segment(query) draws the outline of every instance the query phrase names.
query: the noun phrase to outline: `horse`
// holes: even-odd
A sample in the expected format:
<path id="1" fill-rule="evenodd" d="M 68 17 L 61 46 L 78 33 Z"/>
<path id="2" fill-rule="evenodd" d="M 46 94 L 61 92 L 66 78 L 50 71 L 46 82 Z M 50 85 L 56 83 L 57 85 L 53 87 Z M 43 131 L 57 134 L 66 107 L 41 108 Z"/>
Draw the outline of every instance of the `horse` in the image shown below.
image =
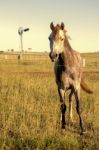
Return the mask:
<path id="1" fill-rule="evenodd" d="M 49 37 L 50 47 L 50 51 L 49 56 L 52 62 L 55 62 L 54 66 L 54 70 L 56 82 L 60 99 L 60 106 L 62 117 L 61 124 L 61 128 L 64 129 L 65 129 L 66 124 L 65 115 L 66 109 L 65 98 L 65 94 L 67 90 L 70 90 L 69 99 L 69 119 L 72 123 L 73 122 L 72 109 L 72 98 L 73 94 L 75 96 L 76 104 L 76 110 L 79 117 L 79 121 L 81 132 L 79 133 L 83 134 L 86 132 L 85 129 L 81 114 L 80 101 L 80 87 L 85 91 L 90 94 L 94 92 L 87 86 L 87 85 L 84 81 L 82 74 L 83 74 L 83 60 L 79 52 L 73 50 L 69 42 L 69 39 L 67 35 L 67 31 L 65 30 L 65 26 L 63 22 L 61 24 L 57 24 L 55 27 L 52 21 L 50 25 L 51 33 Z"/>

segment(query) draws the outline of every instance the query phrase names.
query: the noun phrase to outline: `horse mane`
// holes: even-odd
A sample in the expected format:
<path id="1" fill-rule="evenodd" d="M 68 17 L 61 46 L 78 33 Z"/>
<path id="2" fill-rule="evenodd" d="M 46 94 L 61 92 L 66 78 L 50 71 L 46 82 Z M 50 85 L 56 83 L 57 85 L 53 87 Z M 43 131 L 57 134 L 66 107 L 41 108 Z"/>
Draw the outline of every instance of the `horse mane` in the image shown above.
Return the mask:
<path id="1" fill-rule="evenodd" d="M 68 50 L 70 50 L 71 52 L 72 48 L 68 39 L 67 34 L 66 36 L 66 31 L 64 29 L 65 35 L 65 37 L 64 46 L 68 48 Z"/>
<path id="2" fill-rule="evenodd" d="M 72 48 L 69 42 L 68 38 L 66 34 L 67 31 L 65 29 L 63 30 L 65 34 L 65 39 L 64 46 L 68 48 L 68 50 L 70 50 L 71 52 Z M 58 23 L 55 28 L 55 32 L 54 30 L 55 33 L 61 29 L 62 30 L 60 25 Z"/>

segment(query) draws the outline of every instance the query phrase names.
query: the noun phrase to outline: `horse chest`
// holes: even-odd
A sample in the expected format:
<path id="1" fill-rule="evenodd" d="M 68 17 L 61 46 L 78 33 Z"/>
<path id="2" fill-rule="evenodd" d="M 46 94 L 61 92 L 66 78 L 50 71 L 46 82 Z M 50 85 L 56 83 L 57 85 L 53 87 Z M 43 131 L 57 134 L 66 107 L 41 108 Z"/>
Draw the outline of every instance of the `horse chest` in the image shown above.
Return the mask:
<path id="1" fill-rule="evenodd" d="M 61 74 L 58 74 L 57 72 L 56 77 L 56 82 L 59 87 L 63 88 L 67 88 L 67 90 L 70 86 L 70 79 L 68 75 L 69 74 L 67 74 L 63 71 L 62 70 Z"/>

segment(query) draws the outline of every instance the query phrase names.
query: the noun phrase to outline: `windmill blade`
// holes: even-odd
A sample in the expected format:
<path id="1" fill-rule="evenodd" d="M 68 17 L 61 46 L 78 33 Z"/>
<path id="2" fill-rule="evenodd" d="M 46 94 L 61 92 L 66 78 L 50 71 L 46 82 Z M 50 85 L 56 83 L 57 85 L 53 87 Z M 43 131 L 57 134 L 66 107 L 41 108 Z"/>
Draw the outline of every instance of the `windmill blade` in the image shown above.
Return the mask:
<path id="1" fill-rule="evenodd" d="M 27 29 L 24 29 L 24 32 L 29 31 L 29 28 L 25 28 Z"/>

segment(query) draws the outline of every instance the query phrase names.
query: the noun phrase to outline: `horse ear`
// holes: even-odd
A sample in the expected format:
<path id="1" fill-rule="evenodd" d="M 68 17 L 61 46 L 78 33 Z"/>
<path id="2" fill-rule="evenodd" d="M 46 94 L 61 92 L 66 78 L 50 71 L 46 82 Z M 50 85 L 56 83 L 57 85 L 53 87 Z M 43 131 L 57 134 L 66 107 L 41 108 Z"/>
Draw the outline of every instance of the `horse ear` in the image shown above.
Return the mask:
<path id="1" fill-rule="evenodd" d="M 50 24 L 50 28 L 53 32 L 54 28 L 54 25 L 52 21 Z"/>
<path id="2" fill-rule="evenodd" d="M 63 22 L 61 24 L 61 29 L 64 30 L 65 26 Z"/>

